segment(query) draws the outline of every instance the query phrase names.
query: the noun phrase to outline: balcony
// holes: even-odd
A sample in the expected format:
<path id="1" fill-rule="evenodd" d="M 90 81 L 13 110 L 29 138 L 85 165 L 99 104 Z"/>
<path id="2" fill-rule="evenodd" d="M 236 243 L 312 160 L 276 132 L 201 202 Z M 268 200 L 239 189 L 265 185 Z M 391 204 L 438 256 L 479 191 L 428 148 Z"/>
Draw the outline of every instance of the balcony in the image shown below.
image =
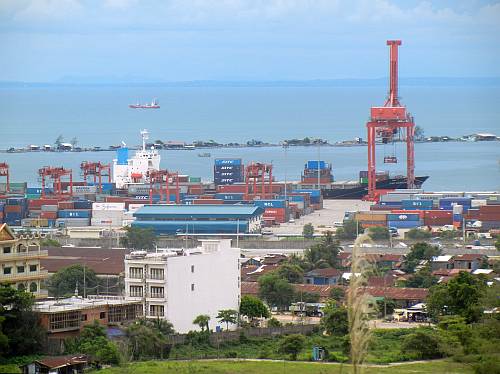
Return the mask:
<path id="1" fill-rule="evenodd" d="M 163 299 L 165 298 L 165 294 L 163 293 L 154 293 L 149 296 L 149 297 L 155 299 Z"/>
<path id="2" fill-rule="evenodd" d="M 39 270 L 41 271 L 29 272 L 9 274 L 1 274 L 0 277 L 0 282 L 14 282 L 32 280 L 44 279 L 48 277 L 48 271 L 46 270 Z"/>
<path id="3" fill-rule="evenodd" d="M 126 273 L 126 278 L 128 278 L 132 280 L 144 280 L 144 274 L 140 273 Z"/>
<path id="4" fill-rule="evenodd" d="M 41 250 L 39 251 L 15 252 L 13 253 L 0 253 L 0 262 L 10 261 L 17 260 L 24 260 L 43 257 L 47 257 L 48 255 L 48 251 L 46 250 Z"/>
<path id="5" fill-rule="evenodd" d="M 144 294 L 142 293 L 144 292 L 132 292 L 128 295 L 131 297 L 140 297 L 142 298 Z"/>

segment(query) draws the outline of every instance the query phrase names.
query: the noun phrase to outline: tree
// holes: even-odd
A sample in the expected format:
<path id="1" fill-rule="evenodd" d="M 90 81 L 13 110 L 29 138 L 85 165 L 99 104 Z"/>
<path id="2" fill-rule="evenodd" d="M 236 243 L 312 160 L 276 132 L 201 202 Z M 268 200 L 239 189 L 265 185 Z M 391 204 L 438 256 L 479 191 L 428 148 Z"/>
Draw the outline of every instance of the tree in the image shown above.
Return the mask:
<path id="1" fill-rule="evenodd" d="M 321 325 L 327 334 L 341 336 L 343 336 L 347 334 L 349 330 L 348 321 L 348 311 L 346 307 L 341 306 L 334 301 L 329 301 L 325 307 L 323 311 L 324 315 L 321 319 Z"/>
<path id="2" fill-rule="evenodd" d="M 304 258 L 311 268 L 332 267 L 339 267 L 339 262 L 338 255 L 341 249 L 342 249 L 339 243 L 334 237 L 330 231 L 327 231 L 319 243 L 312 246 L 304 251 Z"/>
<path id="3" fill-rule="evenodd" d="M 274 327 L 282 327 L 282 323 L 278 320 L 276 318 L 272 317 L 273 318 L 268 319 L 267 324 L 267 326 L 271 328 Z"/>
<path id="4" fill-rule="evenodd" d="M 422 240 L 431 238 L 431 232 L 426 230 L 416 228 L 412 228 L 406 233 L 406 237 L 409 239 L 414 240 Z"/>
<path id="5" fill-rule="evenodd" d="M 40 246 L 43 247 L 61 247 L 61 244 L 57 240 L 49 238 L 45 238 L 40 242 Z"/>
<path id="6" fill-rule="evenodd" d="M 39 353 L 44 336 L 43 328 L 40 326 L 38 316 L 32 310 L 34 299 L 33 294 L 23 291 L 17 290 L 5 284 L 0 284 L 0 357 L 4 356 L 21 355 L 29 355 Z"/>
<path id="7" fill-rule="evenodd" d="M 303 278 L 304 270 L 299 266 L 294 264 L 288 263 L 283 263 L 277 270 L 278 275 L 282 278 L 286 279 L 291 283 L 301 283 L 303 282 Z"/>
<path id="8" fill-rule="evenodd" d="M 302 292 L 299 294 L 300 293 L 296 293 L 295 298 L 296 301 L 302 301 L 308 303 L 318 303 L 320 299 L 320 294 L 315 292 Z"/>
<path id="9" fill-rule="evenodd" d="M 354 220 L 348 220 L 343 223 L 343 227 L 341 227 L 337 228 L 335 235 L 337 239 L 349 240 L 350 239 L 355 239 L 361 230 L 359 222 Z"/>
<path id="10" fill-rule="evenodd" d="M 284 337 L 280 344 L 280 352 L 291 355 L 291 359 L 295 361 L 299 352 L 304 348 L 305 344 L 305 337 L 300 334 L 292 334 Z"/>
<path id="11" fill-rule="evenodd" d="M 386 227 L 370 227 L 368 230 L 368 235 L 374 240 L 389 239 L 390 234 L 388 228 Z"/>
<path id="12" fill-rule="evenodd" d="M 93 270 L 86 266 L 85 267 L 79 264 L 75 264 L 61 269 L 49 278 L 48 282 L 48 289 L 51 296 L 55 296 L 57 297 L 73 295 L 76 289 L 78 289 L 78 295 L 82 296 L 87 294 L 87 290 L 95 291 L 98 284 L 98 278 Z"/>
<path id="13" fill-rule="evenodd" d="M 427 265 L 409 277 L 404 283 L 404 287 L 417 288 L 429 288 L 437 283 L 438 280 L 437 277 L 433 276 L 429 265 Z"/>
<path id="14" fill-rule="evenodd" d="M 340 301 L 344 299 L 345 295 L 345 291 L 341 288 L 332 288 L 330 292 L 330 298 L 334 300 L 339 303 Z"/>
<path id="15" fill-rule="evenodd" d="M 246 295 L 242 297 L 240 304 L 240 314 L 246 316 L 252 321 L 256 318 L 269 318 L 270 314 L 268 309 L 264 303 L 259 299 L 255 297 Z"/>
<path id="16" fill-rule="evenodd" d="M 201 328 L 202 332 L 207 331 L 209 331 L 209 324 L 210 316 L 208 315 L 199 315 L 193 320 L 193 324 L 197 325 Z"/>
<path id="17" fill-rule="evenodd" d="M 290 305 L 294 298 L 295 294 L 294 290 L 290 283 L 285 279 L 281 278 L 276 272 L 272 272 L 262 276 L 258 279 L 259 287 L 259 297 L 267 302 L 271 306 L 277 307 L 279 309 L 286 309 Z"/>
<path id="18" fill-rule="evenodd" d="M 228 330 L 228 327 L 229 323 L 234 324 L 236 324 L 238 319 L 238 311 L 231 309 L 227 309 L 223 310 L 220 310 L 216 318 L 222 323 L 226 323 L 226 330 Z"/>
<path id="19" fill-rule="evenodd" d="M 122 243 L 126 248 L 141 249 L 146 250 L 155 248 L 156 240 L 154 229 L 149 228 L 126 227 L 126 235 L 122 239 Z"/>
<path id="20" fill-rule="evenodd" d="M 309 238 L 307 239 L 313 238 L 314 234 L 314 228 L 312 224 L 310 223 L 309 223 L 303 226 L 303 234 L 304 238 Z"/>
<path id="21" fill-rule="evenodd" d="M 420 328 L 415 331 L 415 333 L 407 335 L 403 340 L 402 349 L 403 352 L 413 354 L 418 359 L 434 359 L 443 357 L 443 353 L 441 349 L 441 342 L 439 336 L 436 332 L 426 329 Z"/>
<path id="22" fill-rule="evenodd" d="M 479 320 L 482 314 L 483 308 L 479 303 L 485 294 L 487 286 L 483 279 L 474 276 L 462 270 L 457 276 L 446 283 L 436 285 L 430 288 L 427 300 L 427 310 L 430 316 L 437 320 L 438 317 L 444 315 L 458 315 L 464 317 L 468 323 L 475 322 Z"/>
<path id="23" fill-rule="evenodd" d="M 140 319 L 126 328 L 126 333 L 129 353 L 133 360 L 141 360 L 155 358 L 165 358 L 168 354 L 166 335 L 173 333 L 170 322 L 158 324 L 155 322 L 144 319 Z M 161 322 L 165 320 L 157 320 Z"/>
<path id="24" fill-rule="evenodd" d="M 411 247 L 410 251 L 406 257 L 403 267 L 408 272 L 414 272 L 417 265 L 423 260 L 431 260 L 433 256 L 437 256 L 441 254 L 441 250 L 437 246 L 433 246 L 429 244 L 422 242 L 418 242 Z"/>

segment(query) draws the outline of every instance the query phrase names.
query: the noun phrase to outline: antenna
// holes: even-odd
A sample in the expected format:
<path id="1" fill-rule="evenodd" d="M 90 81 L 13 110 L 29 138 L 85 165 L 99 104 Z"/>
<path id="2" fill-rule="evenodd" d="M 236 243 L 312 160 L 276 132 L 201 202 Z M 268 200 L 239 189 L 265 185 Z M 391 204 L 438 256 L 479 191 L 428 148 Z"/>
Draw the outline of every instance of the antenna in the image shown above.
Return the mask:
<path id="1" fill-rule="evenodd" d="M 147 129 L 144 129 L 140 131 L 142 138 L 142 150 L 145 151 L 146 142 L 149 138 L 149 133 Z"/>

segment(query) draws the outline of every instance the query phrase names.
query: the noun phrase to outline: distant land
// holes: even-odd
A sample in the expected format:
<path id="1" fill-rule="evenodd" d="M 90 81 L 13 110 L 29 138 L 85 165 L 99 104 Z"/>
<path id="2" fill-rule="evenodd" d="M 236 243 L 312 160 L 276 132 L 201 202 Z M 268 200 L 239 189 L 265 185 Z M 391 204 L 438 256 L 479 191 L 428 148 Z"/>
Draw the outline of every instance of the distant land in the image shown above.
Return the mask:
<path id="1" fill-rule="evenodd" d="M 388 77 L 359 79 L 352 78 L 338 79 L 290 80 L 241 80 L 236 81 L 214 80 L 172 81 L 153 80 L 151 79 L 107 77 L 78 77 L 65 77 L 53 82 L 31 82 L 9 81 L 0 81 L 0 87 L 55 87 L 78 86 L 131 86 L 172 87 L 321 87 L 344 86 L 348 87 L 359 86 L 387 86 Z M 401 86 L 500 86 L 500 77 L 409 77 L 407 78 L 400 78 L 399 82 Z"/>

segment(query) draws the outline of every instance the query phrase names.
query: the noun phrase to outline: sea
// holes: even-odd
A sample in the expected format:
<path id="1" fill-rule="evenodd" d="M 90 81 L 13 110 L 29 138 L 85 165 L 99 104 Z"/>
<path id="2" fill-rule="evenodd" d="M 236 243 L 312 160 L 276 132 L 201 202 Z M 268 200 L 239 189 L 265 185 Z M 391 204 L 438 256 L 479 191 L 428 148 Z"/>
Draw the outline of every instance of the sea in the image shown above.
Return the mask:
<path id="1" fill-rule="evenodd" d="M 244 143 L 253 139 L 276 144 L 285 139 L 319 137 L 332 143 L 365 136 L 370 105 L 383 105 L 385 88 L 379 85 L 355 86 L 260 85 L 206 86 L 116 86 L 28 86 L 0 87 L 0 150 L 53 143 L 60 134 L 67 143 L 75 137 L 81 147 L 106 147 L 124 143 L 132 147 L 140 144 L 140 129 L 149 129 L 150 140 L 177 141 L 212 140 L 223 143 L 235 142 Z M 446 135 L 454 137 L 476 133 L 492 133 L 500 135 L 500 85 L 409 85 L 400 87 L 401 99 L 426 135 Z M 273 163 L 273 173 L 278 179 L 298 180 L 307 160 L 324 160 L 332 164 L 334 177 L 337 181 L 358 179 L 359 170 L 366 170 L 366 146 L 336 147 L 289 147 L 229 148 L 186 150 L 161 150 L 162 167 L 208 180 L 212 179 L 214 157 L 242 158 L 245 163 L 253 161 Z M 437 143 L 416 143 L 416 175 L 428 175 L 429 179 L 424 185 L 425 190 L 500 190 L 500 142 L 441 142 Z M 109 162 L 115 157 L 114 152 L 34 152 L 30 153 L 0 153 L 0 160 L 10 164 L 12 181 L 26 181 L 33 186 L 39 185 L 37 172 L 40 167 L 50 165 L 72 168 L 75 179 L 80 179 L 79 165 L 83 160 Z M 401 143 L 377 147 L 378 170 L 386 170 L 401 175 L 405 170 L 405 146 Z M 149 102 L 156 97 L 162 108 L 157 110 L 130 109 L 127 104 Z M 385 155 L 395 155 L 399 162 L 394 165 L 382 163 Z M 209 152 L 211 157 L 199 157 L 199 153 Z"/>

